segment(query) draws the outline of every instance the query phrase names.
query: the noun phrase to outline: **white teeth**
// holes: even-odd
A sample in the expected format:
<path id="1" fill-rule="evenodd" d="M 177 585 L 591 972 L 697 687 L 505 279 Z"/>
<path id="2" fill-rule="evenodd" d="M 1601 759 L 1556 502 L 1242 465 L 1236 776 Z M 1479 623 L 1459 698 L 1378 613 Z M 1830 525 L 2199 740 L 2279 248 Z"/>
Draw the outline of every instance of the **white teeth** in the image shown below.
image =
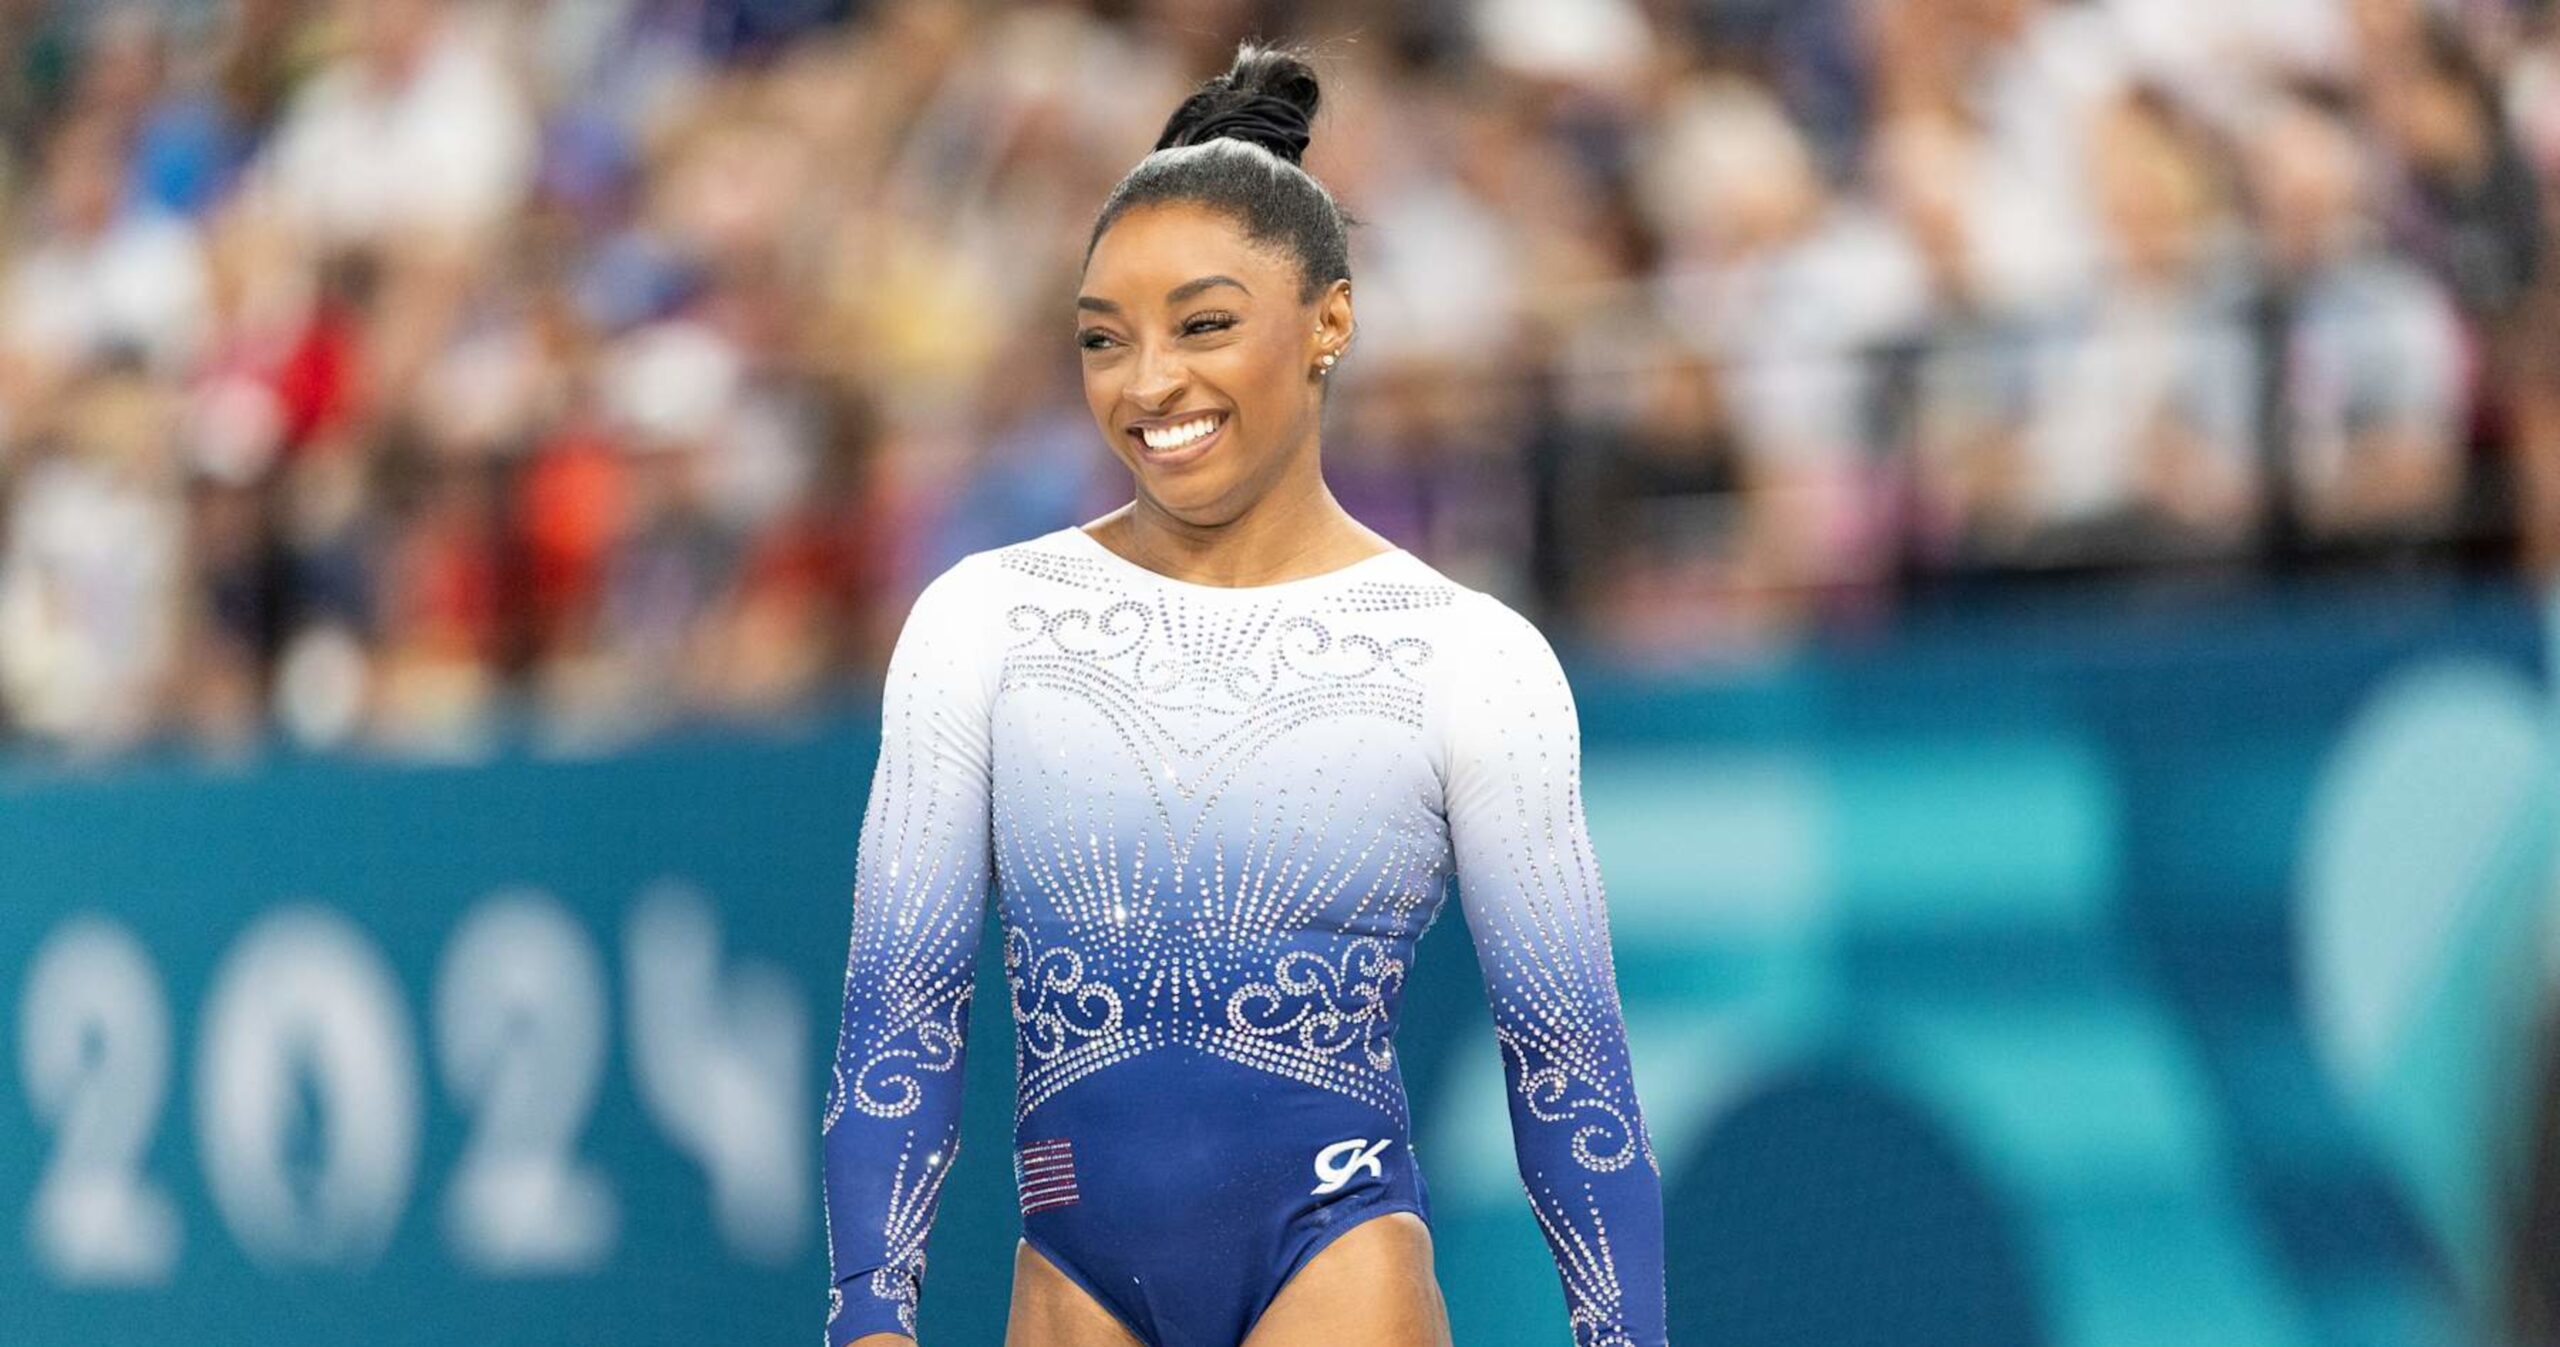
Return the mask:
<path id="1" fill-rule="evenodd" d="M 1142 428 L 1141 435 L 1148 448 L 1159 450 L 1178 448 L 1199 439 L 1217 426 L 1219 418 L 1214 415 L 1207 415 L 1163 428 Z"/>

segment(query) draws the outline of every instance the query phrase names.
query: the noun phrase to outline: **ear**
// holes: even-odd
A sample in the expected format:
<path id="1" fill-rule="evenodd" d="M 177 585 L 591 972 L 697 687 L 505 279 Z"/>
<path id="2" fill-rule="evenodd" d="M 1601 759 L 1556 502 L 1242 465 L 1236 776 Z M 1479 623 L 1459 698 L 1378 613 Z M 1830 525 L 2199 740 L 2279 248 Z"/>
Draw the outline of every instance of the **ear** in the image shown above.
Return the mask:
<path id="1" fill-rule="evenodd" d="M 1350 280 L 1338 278 L 1329 284 L 1313 305 L 1314 318 L 1311 324 L 1308 358 L 1311 365 L 1329 354 L 1341 359 L 1356 333 Z"/>

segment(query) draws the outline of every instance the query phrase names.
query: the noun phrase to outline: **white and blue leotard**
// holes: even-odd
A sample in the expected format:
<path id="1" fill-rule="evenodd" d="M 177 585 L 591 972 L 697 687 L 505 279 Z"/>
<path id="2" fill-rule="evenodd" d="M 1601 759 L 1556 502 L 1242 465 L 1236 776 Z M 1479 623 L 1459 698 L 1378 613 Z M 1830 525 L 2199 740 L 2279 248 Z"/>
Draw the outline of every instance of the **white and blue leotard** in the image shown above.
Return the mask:
<path id="1" fill-rule="evenodd" d="M 1293 1272 L 1360 1220 L 1400 1209 L 1430 1219 L 1394 1044 L 1406 971 L 1454 876 L 1494 1016 L 1520 1176 L 1560 1271 L 1576 1347 L 1661 1347 L 1665 1334 L 1660 1176 L 1630 1070 L 1600 876 L 1583 821 L 1576 706 L 1548 642 L 1513 610 L 1397 549 L 1312 578 L 1234 589 L 1176 580 L 1134 564 L 1075 527 L 965 557 L 918 597 L 888 665 L 879 757 L 862 823 L 843 1018 L 824 1122 L 833 1347 L 881 1330 L 914 1334 L 928 1231 L 956 1151 L 969 1001 L 991 888 L 1016 1034 L 1015 1166 L 1024 1237 L 1152 1347 L 1235 1347 Z"/>

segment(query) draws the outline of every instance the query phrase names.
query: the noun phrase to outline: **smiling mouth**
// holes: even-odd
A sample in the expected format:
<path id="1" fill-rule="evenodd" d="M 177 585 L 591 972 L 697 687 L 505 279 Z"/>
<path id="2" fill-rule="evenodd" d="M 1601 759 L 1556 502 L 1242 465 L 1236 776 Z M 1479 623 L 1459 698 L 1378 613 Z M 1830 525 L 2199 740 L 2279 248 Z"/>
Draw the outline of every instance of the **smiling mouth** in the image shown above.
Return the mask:
<path id="1" fill-rule="evenodd" d="M 1133 428 L 1128 433 L 1139 444 L 1143 458 L 1159 465 L 1178 465 L 1200 457 L 1221 440 L 1227 415 L 1213 411 L 1162 428 Z"/>

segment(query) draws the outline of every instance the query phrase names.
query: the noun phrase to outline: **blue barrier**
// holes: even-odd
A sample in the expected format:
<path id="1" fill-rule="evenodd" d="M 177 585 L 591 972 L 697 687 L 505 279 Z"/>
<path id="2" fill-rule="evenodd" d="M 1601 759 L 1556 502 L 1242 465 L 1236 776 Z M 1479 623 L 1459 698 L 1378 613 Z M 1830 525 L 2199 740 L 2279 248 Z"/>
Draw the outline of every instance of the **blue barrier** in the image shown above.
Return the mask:
<path id="1" fill-rule="evenodd" d="M 2539 613 L 2496 588 L 2399 604 L 2353 587 L 2152 613 L 2008 614 L 1678 687 L 1579 672 L 1592 831 L 1609 887 L 1631 1037 L 1673 1217 L 1673 1338 L 1684 1344 L 2240 1345 L 2463 1342 L 2498 1292 L 2501 1168 L 2519 1148 L 2551 882 L 2551 759 Z M 824 1310 L 815 1131 L 873 728 L 848 708 L 791 731 L 694 733 L 594 762 L 510 749 L 478 765 L 398 766 L 277 755 L 245 770 L 157 762 L 79 778 L 17 765 L 0 784 L 0 1343 L 811 1343 Z M 1440 922 L 1409 981 L 1403 1054 L 1457 1341 L 1475 1347 L 1562 1343 L 1561 1296 L 1510 1166 L 1497 1057 L 1462 923 Z M 1008 1024 L 977 1018 L 964 1137 L 932 1244 L 923 1318 L 929 1344 L 999 1342 L 1012 1252 Z M 1008 1004 L 990 959 L 977 1005 Z"/>

